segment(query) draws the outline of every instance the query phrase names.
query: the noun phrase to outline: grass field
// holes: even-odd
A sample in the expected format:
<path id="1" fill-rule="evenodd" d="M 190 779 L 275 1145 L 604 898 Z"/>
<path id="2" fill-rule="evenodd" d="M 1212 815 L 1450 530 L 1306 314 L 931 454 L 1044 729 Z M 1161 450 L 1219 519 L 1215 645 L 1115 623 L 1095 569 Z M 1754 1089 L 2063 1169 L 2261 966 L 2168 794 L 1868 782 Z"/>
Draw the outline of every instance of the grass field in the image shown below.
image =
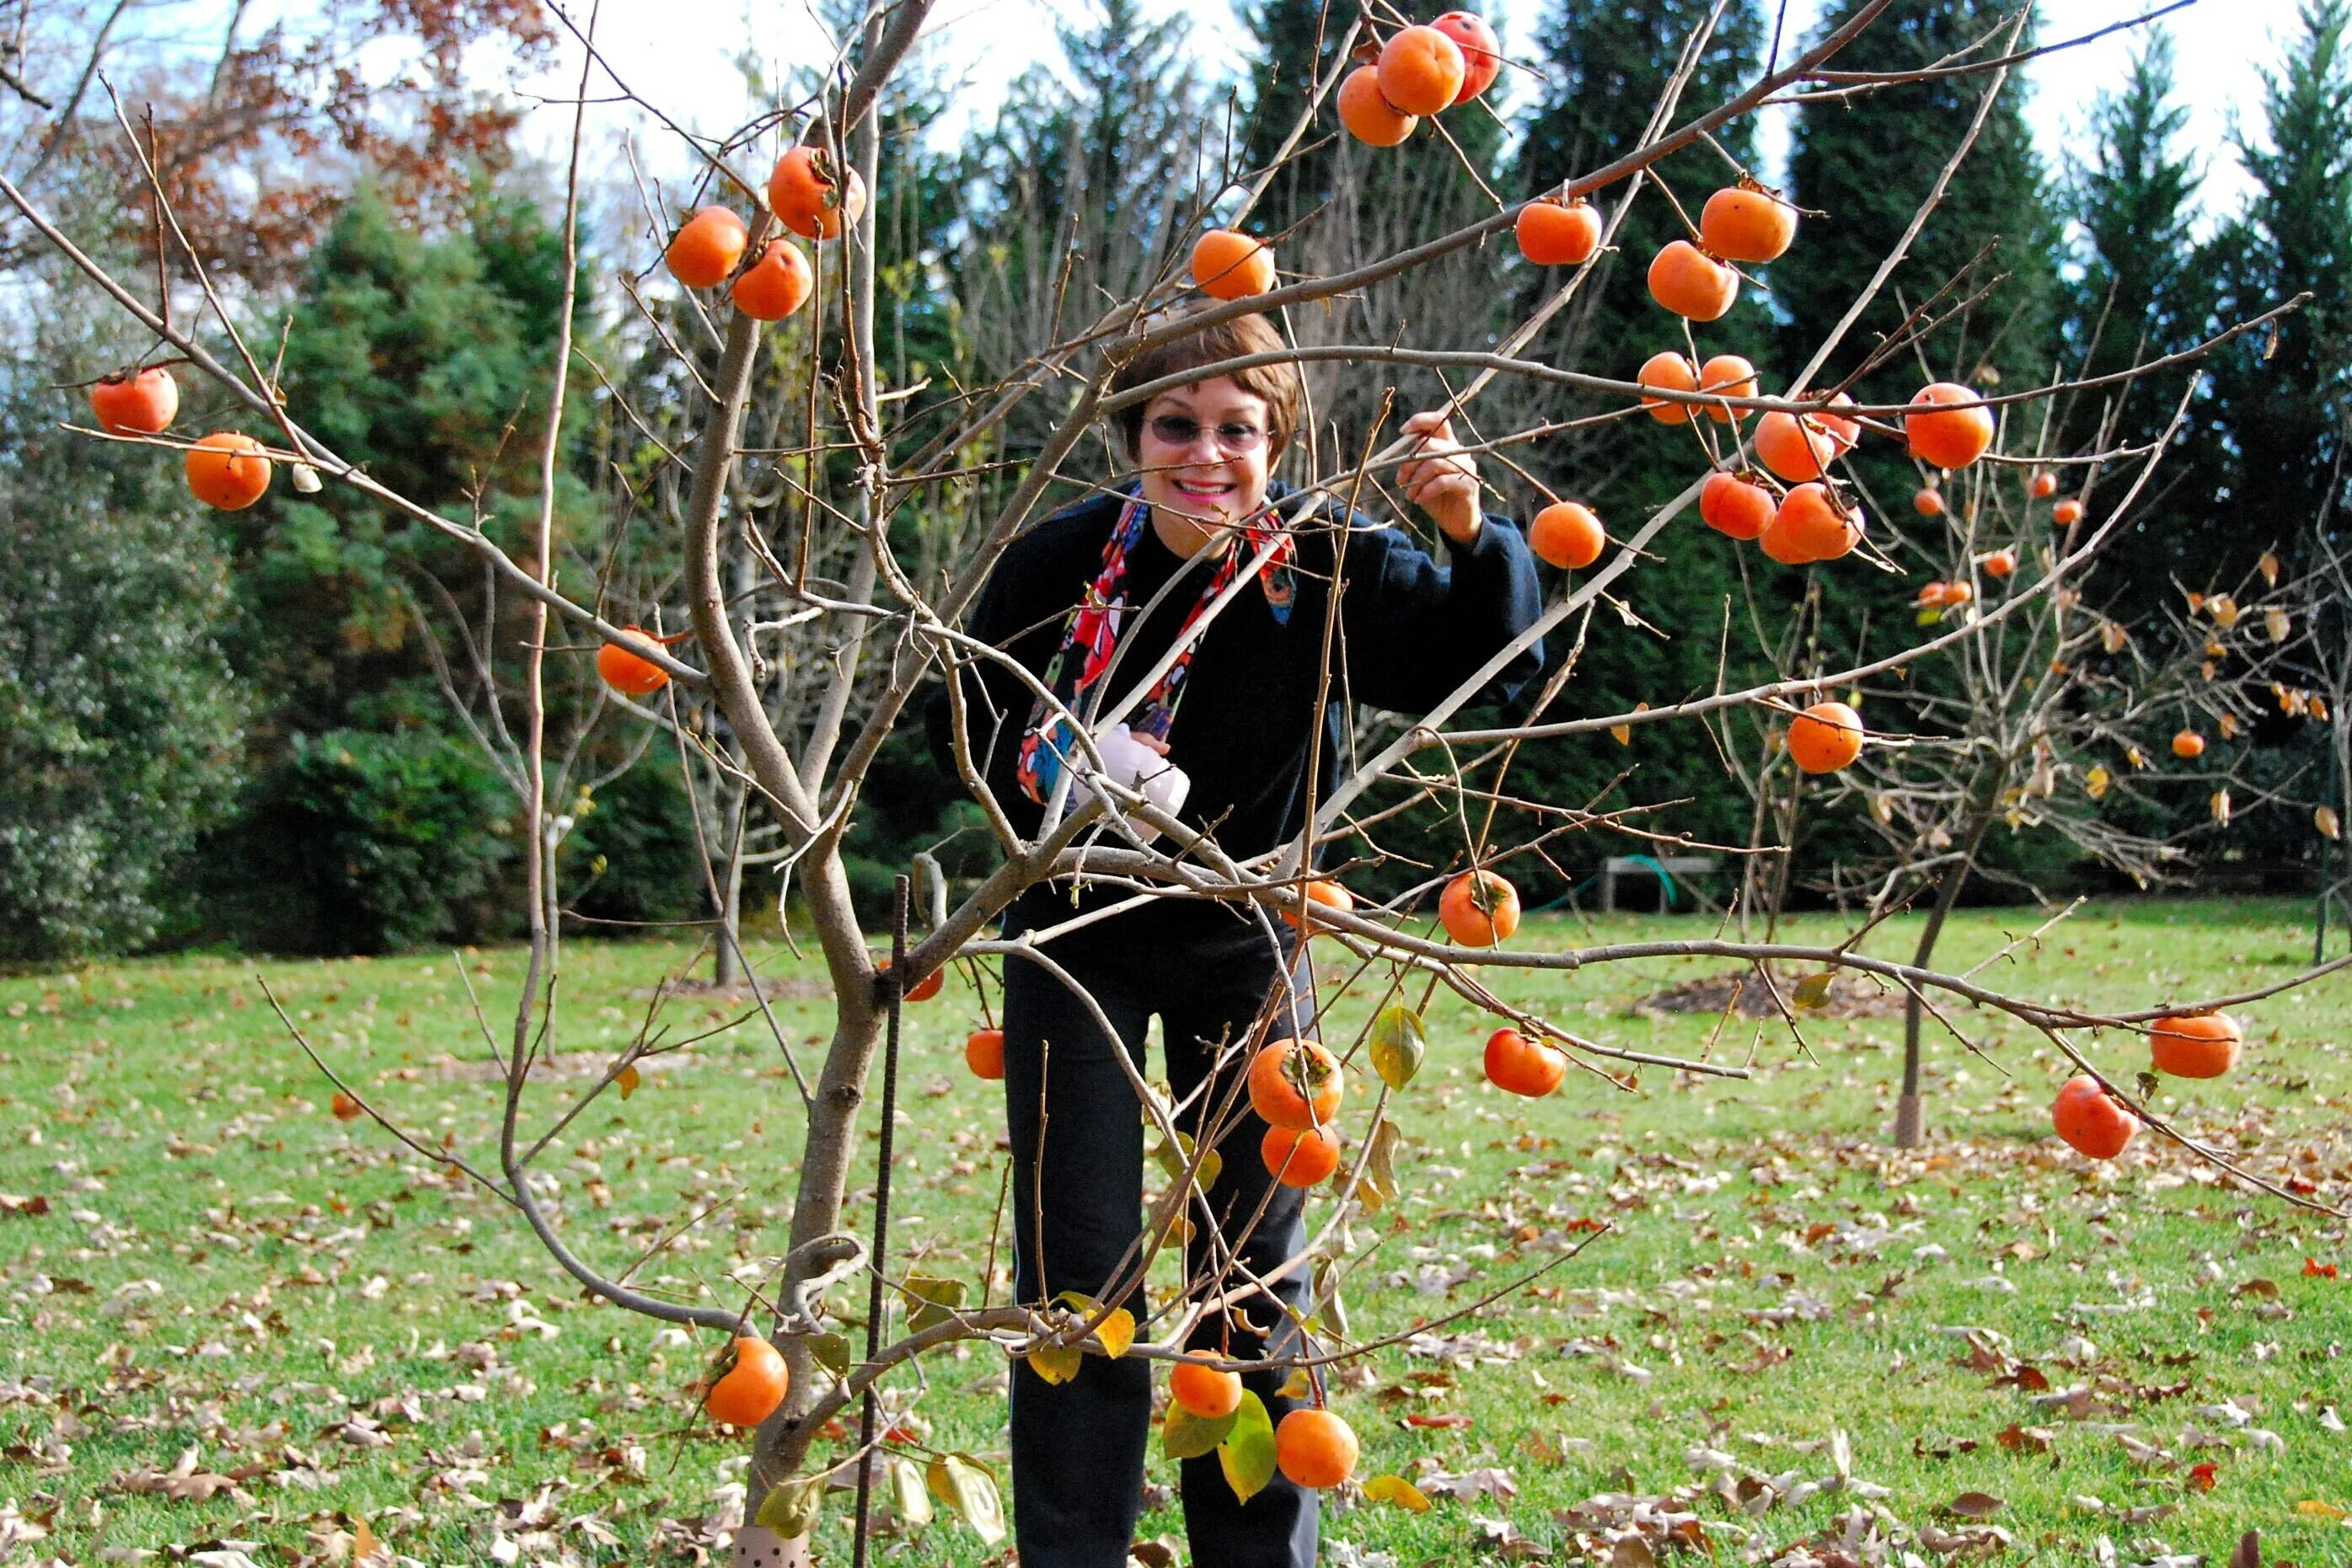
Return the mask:
<path id="1" fill-rule="evenodd" d="M 1714 1057 L 1755 1063 L 1746 1082 L 1648 1071 L 1632 1093 L 1581 1074 L 1545 1103 L 1507 1101 L 1478 1077 L 1479 1021 L 1441 1002 L 1423 1076 L 1400 1101 L 1407 1197 L 1349 1301 L 1357 1334 L 1399 1333 L 1591 1242 L 1528 1290 L 1373 1358 L 1334 1392 L 1366 1448 L 1360 1474 L 1400 1473 L 1436 1499 L 1425 1515 L 1338 1498 L 1324 1514 L 1327 1563 L 1649 1562 L 1608 1542 L 1641 1511 L 1694 1514 L 1717 1561 L 1921 1563 L 2226 1563 L 2242 1531 L 2261 1530 L 2266 1563 L 2352 1563 L 2352 1257 L 2344 1223 L 2245 1191 L 2147 1135 L 2111 1167 L 2092 1168 L 2047 1135 L 2056 1053 L 1997 1014 L 1961 1013 L 1987 1056 L 1933 1040 L 1928 1148 L 1901 1157 L 1883 1145 L 1899 1058 L 1899 1016 L 1722 1028 Z M 506 951 L 309 964 L 196 957 L 0 981 L 0 1561 L 193 1561 L 207 1568 L 348 1561 L 356 1522 L 415 1563 L 683 1561 L 710 1547 L 740 1502 L 740 1444 L 692 1425 L 688 1384 L 715 1345 L 584 1301 L 497 1200 L 453 1185 L 364 1122 L 343 1125 L 256 985 L 264 977 L 321 1051 L 420 1135 L 494 1163 L 497 1093 L 457 967 L 497 1015 L 509 1006 L 520 955 Z M 651 1065 L 633 1099 L 599 1101 L 544 1162 L 571 1244 L 616 1272 L 685 1216 L 710 1214 L 635 1274 L 639 1284 L 731 1304 L 780 1246 L 794 1165 L 797 1097 L 765 1025 L 706 999 L 666 1009 L 671 1038 L 718 1030 Z M 2245 1009 L 2247 1060 L 2218 1083 L 2168 1082 L 2160 1104 L 2255 1168 L 2334 1206 L 2352 1205 L 2352 984 L 2339 978 Z M 2121 1009 L 2274 981 L 2310 956 L 2307 904 L 2138 902 L 2092 905 L 1993 971 L 2018 991 Z M 910 1013 L 891 1263 L 980 1281 L 1002 1174 L 1001 1105 L 960 1061 L 978 1007 L 960 983 Z M 542 1124 L 634 1030 L 681 947 L 575 943 L 564 954 L 565 1056 L 534 1103 Z M 1511 994 L 1609 1044 L 1695 1054 L 1719 1020 L 1634 1013 L 1640 997 L 1721 966 L 1690 961 L 1517 981 Z M 1001 1459 L 1003 1365 L 971 1347 L 891 1383 L 929 1445 Z M 933 1564 L 1004 1561 L 946 1519 L 884 1541 L 882 1559 Z M 1970 965 L 2039 918 L 2018 910 L 1959 919 L 1938 958 Z M 823 997 L 776 1004 L 794 1048 L 808 1054 L 824 1028 Z M 1619 915 L 1589 928 L 1609 938 L 1704 926 Z M 2145 1046 L 2114 1034 L 2091 1046 L 2127 1082 Z M 1181 1516 L 1160 1490 L 1142 1529 L 1181 1548 Z M 842 1493 L 821 1536 L 827 1561 L 847 1563 Z M 1534 943 L 1565 946 L 1588 928 L 1538 920 Z M 1897 920 L 1869 948 L 1904 955 L 1916 928 Z M 770 975 L 803 973 L 781 947 L 754 955 Z"/>

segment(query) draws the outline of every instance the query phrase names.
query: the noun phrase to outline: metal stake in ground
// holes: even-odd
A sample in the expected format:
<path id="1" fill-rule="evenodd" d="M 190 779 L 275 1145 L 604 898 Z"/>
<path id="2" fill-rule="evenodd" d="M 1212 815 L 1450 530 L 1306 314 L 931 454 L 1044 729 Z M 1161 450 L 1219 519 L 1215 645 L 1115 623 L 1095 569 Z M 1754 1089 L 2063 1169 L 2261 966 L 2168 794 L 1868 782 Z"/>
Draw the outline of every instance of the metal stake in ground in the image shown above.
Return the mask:
<path id="1" fill-rule="evenodd" d="M 868 1266 L 871 1272 L 866 1355 L 869 1364 L 878 1357 L 885 1305 L 887 1243 L 901 1019 L 907 973 L 907 946 L 910 880 L 903 874 L 895 879 L 891 957 L 888 974 L 884 1071 L 877 1158 L 874 1232 Z M 866 1563 L 878 1400 L 876 1385 L 870 1382 L 863 1394 L 853 1568 L 864 1568 Z"/>

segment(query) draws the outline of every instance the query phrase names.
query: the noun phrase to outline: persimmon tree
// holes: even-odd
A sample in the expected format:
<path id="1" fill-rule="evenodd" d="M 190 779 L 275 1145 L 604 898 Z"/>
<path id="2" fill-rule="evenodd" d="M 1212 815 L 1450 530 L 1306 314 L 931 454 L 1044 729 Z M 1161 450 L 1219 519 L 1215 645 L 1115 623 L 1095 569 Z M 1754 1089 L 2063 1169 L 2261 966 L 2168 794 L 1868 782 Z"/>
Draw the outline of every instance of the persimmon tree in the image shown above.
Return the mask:
<path id="1" fill-rule="evenodd" d="M 1838 56 L 1887 10 L 1874 0 L 1720 101 L 1685 102 L 1712 35 L 1696 26 L 1636 149 L 1539 192 L 1492 195 L 1491 210 L 1301 275 L 1277 266 L 1293 238 L 1257 233 L 1254 207 L 1286 162 L 1331 131 L 1346 93 L 1353 126 L 1423 110 L 1390 157 L 1444 166 L 1465 61 L 1385 10 L 1349 19 L 1291 130 L 1255 167 L 1224 167 L 1213 125 L 1196 132 L 1206 179 L 1194 210 L 1112 287 L 1056 298 L 1019 362 L 970 385 L 884 384 L 875 244 L 887 94 L 932 15 L 929 0 L 905 0 L 863 16 L 814 94 L 780 101 L 723 141 L 686 140 L 704 179 L 688 210 L 661 214 L 680 304 L 668 316 L 688 413 L 659 444 L 656 517 L 679 563 L 675 582 L 561 575 L 556 473 L 563 408 L 575 394 L 571 267 L 536 451 L 542 498 L 520 550 L 401 495 L 308 430 L 220 296 L 203 249 L 172 235 L 170 285 L 205 306 L 173 314 L 79 249 L 35 198 L 4 180 L 0 194 L 120 308 L 245 409 L 248 448 L 203 447 L 152 420 L 92 433 L 180 458 L 219 502 L 234 502 L 282 471 L 395 509 L 473 551 L 523 628 L 524 671 L 510 711 L 527 842 L 549 844 L 559 822 L 549 687 L 594 662 L 605 683 L 704 747 L 777 844 L 835 997 L 831 1035 L 806 1056 L 771 1018 L 802 1133 L 795 1196 L 778 1264 L 733 1303 L 658 1295 L 548 1205 L 533 1169 L 596 1097 L 630 1085 L 653 1037 L 626 1044 L 583 1089 L 544 1071 L 564 1033 L 556 856 L 528 856 L 528 964 L 499 1051 L 505 1108 L 495 1148 L 467 1148 L 411 1128 L 320 1060 L 349 1114 L 496 1194 L 583 1289 L 621 1308 L 713 1335 L 713 1414 L 757 1425 L 739 1560 L 785 1561 L 813 1530 L 828 1472 L 876 1473 L 915 1474 L 985 1533 L 1002 1529 L 992 1481 L 973 1459 L 927 1452 L 876 1404 L 911 1398 L 908 1364 L 960 1341 L 981 1341 L 1061 1378 L 1092 1354 L 1179 1360 L 1193 1325 L 1264 1289 L 1228 1259 L 1163 1300 L 1145 1291 L 1157 1258 L 1191 1227 L 1216 1224 L 1207 1190 L 1229 1160 L 1328 1177 L 1333 1192 L 1296 1268 L 1318 1281 L 1292 1366 L 1318 1395 L 1328 1369 L 1381 1345 L 1350 1334 L 1337 1290 L 1360 1248 L 1353 1221 L 1395 1198 L 1399 1137 L 1387 1112 L 1427 1051 L 1422 1009 L 1441 986 L 1497 1017 L 1487 1072 L 1513 1092 L 1549 1092 L 1569 1072 L 1622 1086 L 1638 1067 L 1738 1078 L 1742 1066 L 1633 1051 L 1591 1040 L 1512 1000 L 1514 973 L 1688 955 L 1817 974 L 1846 968 L 1913 996 L 2000 1010 L 2049 1038 L 2085 1075 L 2062 1105 L 2061 1134 L 2105 1152 L 2144 1123 L 2284 1201 L 2306 1202 L 2169 1126 L 2085 1053 L 2085 1036 L 2259 998 L 2150 998 L 2145 1010 L 2107 1017 L 1838 945 L 1714 936 L 1540 948 L 1518 945 L 1513 870 L 1611 814 L 1512 796 L 1511 762 L 1528 745 L 1755 714 L 1787 728 L 1791 758 L 1830 775 L 1909 737 L 1871 733 L 1833 695 L 1978 648 L 2063 602 L 2116 530 L 2122 507 L 2088 512 L 2020 563 L 2006 598 L 1888 649 L 1794 660 L 1764 678 L 1617 713 L 1576 712 L 1575 647 L 1639 612 L 1643 583 L 1684 552 L 1730 548 L 1691 516 L 1717 478 L 1746 486 L 1759 549 L 1830 581 L 1887 556 L 1841 465 L 1857 445 L 1898 437 L 1955 472 L 1986 462 L 1994 423 L 2064 388 L 1870 404 L 1817 379 L 1850 326 L 1885 291 L 2020 57 L 2013 19 L 1931 70 L 1974 88 L 1978 108 L 1928 197 L 1829 338 L 1795 368 L 1719 364 L 1706 333 L 1754 271 L 1839 242 L 1835 219 L 1797 216 L 1733 166 L 1700 213 L 1664 200 L 1650 176 L 1668 158 L 1722 168 L 1711 135 L 1794 90 L 1866 96 L 1887 75 L 1841 71 Z M 1614 419 L 1680 415 L 1704 439 L 1677 497 L 1642 518 L 1601 518 L 1576 505 L 1571 476 L 1537 474 L 1519 460 L 1536 429 L 1477 428 L 1470 452 L 1537 499 L 1536 548 L 1572 574 L 1533 625 L 1440 703 L 1356 725 L 1341 777 L 1289 844 L 1244 859 L 1178 813 L 1111 729 L 1142 685 L 1075 714 L 1023 672 L 1079 748 L 1036 833 L 1018 831 L 965 746 L 955 764 L 997 847 L 994 867 L 892 934 L 887 969 L 859 922 L 844 845 L 883 749 L 943 672 L 1006 662 L 961 627 L 992 563 L 1074 484 L 1089 433 L 1163 388 L 1110 391 L 1116 371 L 1157 343 L 1254 311 L 1295 323 L 1279 360 L 1430 373 L 1464 421 L 1496 383 L 1570 389 L 1615 401 Z M 1139 1074 L 1134 1087 L 1169 1175 L 1128 1262 L 1097 1298 L 1013 1302 L 902 1270 L 887 1230 L 898 1007 L 961 959 L 1032 966 L 1071 986 L 1041 931 L 995 939 L 987 926 L 1024 888 L 1071 877 L 1131 895 L 1222 900 L 1274 936 L 1286 917 L 1312 932 L 1379 1003 L 1358 1039 L 1331 1041 L 1303 1124 L 1273 1082 L 1246 1096 L 1275 1131 L 1256 1148 L 1233 1138 L 1278 998 L 1250 1038 L 1227 1042 L 1223 1092 L 1190 1138 Z M 1632 211 L 1664 203 L 1677 237 L 1647 259 L 1662 354 L 1688 357 L 1688 376 L 1546 362 L 1523 350 L 1565 308 Z M 1360 334 L 1295 329 L 1304 313 L 1355 324 L 1350 304 L 1476 246 L 1520 244 L 1552 259 L 1551 287 L 1500 341 L 1460 343 L 1444 315 L 1400 312 Z M 1190 1372 L 1171 1448 L 1225 1450 L 1237 1489 L 1284 1469 L 1305 1486 L 1344 1479 L 1353 1443 L 1332 1411 L 1277 1436 L 1248 1396 L 1223 1414 L 1219 1380 Z M 1396 516 L 1397 467 L 1413 455 L 1383 402 L 1313 453 L 1289 526 L 1330 527 L 1307 502 L 1331 499 Z M 1386 904 L 1357 903 L 1318 867 L 1383 861 L 1390 827 L 1420 814 L 1459 824 L 1459 853 Z M 1546 636 L 1570 649 L 1504 724 L 1472 728 L 1462 713 L 1498 670 Z M 845 1227 L 867 1102 L 878 1087 L 880 1145 L 873 1233 Z M 612 76 L 582 23 L 567 235 L 579 202 L 581 127 Z M 867 1297 L 863 1346 L 829 1324 L 827 1291 L 855 1279 Z M 1490 832 L 1506 801 L 1542 824 L 1522 842 Z M 1530 232 L 1580 201 L 1594 208 L 1548 244 Z M 845 1453 L 822 1435 L 854 1405 L 864 1423 Z M 991 446 L 1017 417 L 1040 433 L 1019 448 Z M 1247 358 L 1185 372 L 1187 382 L 1247 368 Z M 1214 302 L 1168 313 L 1194 284 Z"/>

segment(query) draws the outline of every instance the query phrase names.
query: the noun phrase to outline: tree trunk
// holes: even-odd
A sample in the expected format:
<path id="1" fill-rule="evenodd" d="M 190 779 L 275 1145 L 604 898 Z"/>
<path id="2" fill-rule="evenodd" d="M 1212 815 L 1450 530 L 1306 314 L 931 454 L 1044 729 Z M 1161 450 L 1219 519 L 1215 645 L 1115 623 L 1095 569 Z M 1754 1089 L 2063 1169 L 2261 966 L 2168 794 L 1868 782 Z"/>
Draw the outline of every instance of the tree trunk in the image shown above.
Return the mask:
<path id="1" fill-rule="evenodd" d="M 1975 856 L 1993 819 L 2006 769 L 1997 767 L 1974 800 L 1976 815 L 1958 863 L 1940 879 L 1937 895 L 1912 961 L 1915 967 L 1925 968 L 1929 963 L 1947 918 L 1973 868 Z M 1921 1087 L 1923 1006 L 1919 992 L 1914 988 L 1906 998 L 1905 1019 L 1905 1054 L 1902 1083 L 1893 1135 L 1895 1145 L 1905 1149 L 1919 1147 L 1924 1140 Z"/>
<path id="2" fill-rule="evenodd" d="M 718 880 L 720 898 L 719 929 L 716 935 L 713 979 L 716 989 L 730 990 L 747 982 L 740 945 L 743 855 L 747 824 L 745 791 L 740 782 L 730 781 L 722 786 L 721 796 L 727 824 L 724 856 Z"/>

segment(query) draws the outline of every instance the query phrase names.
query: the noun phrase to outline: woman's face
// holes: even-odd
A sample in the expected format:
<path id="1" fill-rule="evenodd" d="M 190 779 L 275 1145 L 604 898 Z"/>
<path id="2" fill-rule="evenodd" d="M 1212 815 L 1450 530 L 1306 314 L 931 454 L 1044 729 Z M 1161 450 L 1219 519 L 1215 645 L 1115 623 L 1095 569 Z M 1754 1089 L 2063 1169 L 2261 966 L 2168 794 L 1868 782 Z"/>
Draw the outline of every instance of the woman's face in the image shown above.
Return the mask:
<path id="1" fill-rule="evenodd" d="M 1267 433 L 1269 410 L 1265 400 L 1222 376 L 1157 396 L 1146 407 L 1138 449 L 1143 498 L 1155 508 L 1204 527 L 1236 522 L 1255 515 L 1265 504 L 1273 457 Z"/>

